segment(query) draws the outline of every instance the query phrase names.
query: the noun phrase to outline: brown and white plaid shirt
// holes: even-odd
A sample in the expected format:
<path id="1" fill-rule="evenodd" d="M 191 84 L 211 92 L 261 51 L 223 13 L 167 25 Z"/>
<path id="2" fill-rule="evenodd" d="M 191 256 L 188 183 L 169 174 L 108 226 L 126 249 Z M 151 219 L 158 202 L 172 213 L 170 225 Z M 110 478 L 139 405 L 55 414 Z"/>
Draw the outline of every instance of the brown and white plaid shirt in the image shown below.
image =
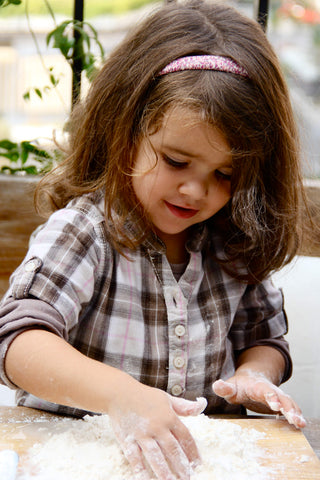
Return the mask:
<path id="1" fill-rule="evenodd" d="M 102 201 L 97 202 L 89 195 L 74 200 L 65 208 L 55 212 L 34 237 L 24 261 L 12 276 L 10 287 L 0 306 L 0 376 L 3 383 L 13 387 L 5 373 L 4 361 L 7 348 L 16 335 L 29 328 L 45 328 L 61 336 L 85 355 L 125 371 L 141 382 L 188 399 L 204 396 L 208 401 L 207 413 L 238 411 L 238 407 L 231 406 L 213 393 L 211 385 L 218 378 L 228 379 L 234 373 L 236 356 L 244 349 L 257 345 L 271 345 L 281 351 L 286 361 L 285 380 L 291 373 L 291 363 L 287 342 L 281 337 L 288 331 L 282 296 L 269 279 L 257 285 L 247 285 L 229 276 L 211 258 L 205 258 L 202 253 L 208 237 L 207 227 L 203 226 L 189 244 L 190 259 L 183 274 L 177 281 L 163 249 L 148 242 L 134 252 L 128 251 L 128 259 L 116 252 L 111 246 L 106 232 Z M 17 400 L 21 405 L 80 416 L 85 412 L 44 401 L 18 389 Z"/>

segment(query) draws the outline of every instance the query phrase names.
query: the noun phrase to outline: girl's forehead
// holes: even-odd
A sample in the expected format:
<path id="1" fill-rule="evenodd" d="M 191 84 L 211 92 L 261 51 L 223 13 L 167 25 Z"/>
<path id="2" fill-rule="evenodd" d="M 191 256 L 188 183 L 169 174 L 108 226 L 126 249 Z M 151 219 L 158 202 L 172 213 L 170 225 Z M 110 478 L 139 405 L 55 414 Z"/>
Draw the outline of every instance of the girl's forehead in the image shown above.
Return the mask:
<path id="1" fill-rule="evenodd" d="M 169 147 L 184 146 L 188 147 L 192 146 L 195 152 L 197 151 L 200 146 L 201 142 L 207 143 L 216 149 L 226 154 L 230 154 L 231 150 L 227 140 L 219 128 L 206 121 L 200 113 L 188 108 L 179 106 L 171 109 L 166 112 L 158 129 L 159 130 L 149 137 L 155 139 L 157 142 Z"/>
<path id="2" fill-rule="evenodd" d="M 190 127 L 195 126 L 201 125 L 207 123 L 204 119 L 200 112 L 192 109 L 185 106 L 176 106 L 168 109 L 163 116 L 162 123 L 162 127 L 165 128 L 166 124 L 179 121 L 179 123 L 183 123 L 185 125 Z"/>

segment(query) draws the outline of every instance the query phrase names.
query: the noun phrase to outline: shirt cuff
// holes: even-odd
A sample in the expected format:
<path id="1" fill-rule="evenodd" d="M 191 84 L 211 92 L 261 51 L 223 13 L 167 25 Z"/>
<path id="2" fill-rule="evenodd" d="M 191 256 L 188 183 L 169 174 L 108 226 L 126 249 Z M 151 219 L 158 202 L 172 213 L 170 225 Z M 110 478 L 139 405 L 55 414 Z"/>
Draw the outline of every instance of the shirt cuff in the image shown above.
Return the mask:
<path id="1" fill-rule="evenodd" d="M 2 304 L 0 308 L 0 382 L 10 388 L 18 388 L 10 380 L 6 374 L 5 367 L 6 354 L 11 344 L 17 336 L 26 331 L 32 329 L 44 329 L 53 333 L 67 340 L 67 334 L 64 322 L 60 314 L 50 305 L 45 302 L 35 299 L 29 298 L 16 300 L 9 296 Z"/>

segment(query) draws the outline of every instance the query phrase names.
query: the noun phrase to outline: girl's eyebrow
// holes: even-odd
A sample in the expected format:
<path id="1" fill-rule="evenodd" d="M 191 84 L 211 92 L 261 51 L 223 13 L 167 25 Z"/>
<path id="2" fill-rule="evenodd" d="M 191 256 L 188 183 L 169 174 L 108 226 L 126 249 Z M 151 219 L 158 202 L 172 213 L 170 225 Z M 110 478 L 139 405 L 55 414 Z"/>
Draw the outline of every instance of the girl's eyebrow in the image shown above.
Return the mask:
<path id="1" fill-rule="evenodd" d="M 166 149 L 170 150 L 170 151 L 180 155 L 192 158 L 197 158 L 200 156 L 195 153 L 193 153 L 188 150 L 184 150 L 183 148 L 179 148 L 172 146 L 164 144 L 161 146 Z"/>
<path id="2" fill-rule="evenodd" d="M 197 152 L 193 152 L 189 150 L 179 146 L 171 145 L 168 143 L 163 142 L 161 146 L 163 149 L 168 150 L 173 153 L 176 154 L 186 157 L 192 158 L 197 159 L 195 158 L 200 158 L 201 154 L 200 156 Z"/>
<path id="3" fill-rule="evenodd" d="M 179 147 L 172 146 L 169 144 L 162 144 L 162 148 L 168 150 L 173 153 L 194 159 L 200 158 L 199 154 L 194 153 Z M 227 168 L 232 168 L 232 163 L 231 159 L 225 162 L 224 167 Z"/>

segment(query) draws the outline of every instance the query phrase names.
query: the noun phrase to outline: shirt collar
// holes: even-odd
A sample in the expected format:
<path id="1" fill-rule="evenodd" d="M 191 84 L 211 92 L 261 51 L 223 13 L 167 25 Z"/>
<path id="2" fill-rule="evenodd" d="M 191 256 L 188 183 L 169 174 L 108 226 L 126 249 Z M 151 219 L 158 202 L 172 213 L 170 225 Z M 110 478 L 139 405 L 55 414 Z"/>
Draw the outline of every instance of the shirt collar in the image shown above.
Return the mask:
<path id="1" fill-rule="evenodd" d="M 204 247 L 207 242 L 208 238 L 208 228 L 206 223 L 201 223 L 195 225 L 190 228 L 190 234 L 188 239 L 186 243 L 186 248 L 189 253 L 194 252 L 201 251 Z M 143 243 L 143 247 L 150 251 L 157 252 L 161 254 L 165 254 L 166 250 L 165 244 L 162 241 L 157 235 L 151 232 L 150 236 L 147 236 Z"/>

